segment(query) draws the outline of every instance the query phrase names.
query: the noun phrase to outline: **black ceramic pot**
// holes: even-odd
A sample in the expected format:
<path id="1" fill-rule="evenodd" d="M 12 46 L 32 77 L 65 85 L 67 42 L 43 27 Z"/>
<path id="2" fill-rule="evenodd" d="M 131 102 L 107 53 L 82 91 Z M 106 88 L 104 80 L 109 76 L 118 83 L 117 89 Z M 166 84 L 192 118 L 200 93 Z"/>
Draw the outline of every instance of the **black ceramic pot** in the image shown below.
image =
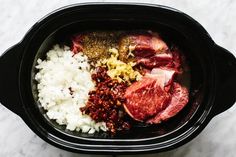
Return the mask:
<path id="1" fill-rule="evenodd" d="M 198 135 L 214 116 L 225 111 L 233 105 L 236 99 L 236 59 L 232 54 L 223 48 L 215 44 L 209 35 L 199 23 L 187 15 L 175 9 L 158 5 L 136 4 L 110 4 L 100 3 L 98 4 L 77 4 L 59 9 L 48 15 L 39 21 L 30 29 L 21 42 L 18 43 L 6 51 L 0 58 L 0 100 L 3 105 L 21 117 L 25 122 L 36 134 L 49 143 L 63 149 L 75 152 L 109 154 L 128 154 L 142 152 L 159 152 L 173 149 L 182 145 L 189 141 Z M 190 100 L 186 107 L 177 115 L 165 123 L 155 126 L 143 126 L 137 125 L 128 132 L 120 133 L 113 137 L 105 133 L 97 133 L 93 135 L 71 132 L 51 121 L 49 121 L 44 111 L 37 102 L 37 95 L 36 86 L 34 80 L 35 71 L 34 67 L 38 58 L 43 58 L 45 54 L 55 43 L 62 42 L 70 34 L 81 31 L 88 30 L 133 30 L 136 29 L 148 29 L 162 33 L 163 37 L 174 42 L 183 49 L 191 70 Z"/>

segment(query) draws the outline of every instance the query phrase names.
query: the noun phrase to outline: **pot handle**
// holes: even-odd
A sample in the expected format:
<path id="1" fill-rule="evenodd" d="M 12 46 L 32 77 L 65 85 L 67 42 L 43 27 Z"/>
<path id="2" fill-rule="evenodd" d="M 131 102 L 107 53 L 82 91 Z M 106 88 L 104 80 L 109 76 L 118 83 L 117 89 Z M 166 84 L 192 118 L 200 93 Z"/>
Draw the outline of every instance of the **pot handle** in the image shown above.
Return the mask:
<path id="1" fill-rule="evenodd" d="M 22 48 L 20 44 L 17 44 L 5 51 L 5 53 L 0 56 L 0 101 L 2 105 L 3 105 L 10 110 L 18 115 L 22 114 L 23 108 L 20 99 L 18 81 L 19 69 L 20 65 Z"/>
<path id="2" fill-rule="evenodd" d="M 223 112 L 233 106 L 236 100 L 236 59 L 234 55 L 227 50 L 217 45 L 216 44 L 215 50 L 215 54 L 216 72 L 216 76 L 217 80 L 216 85 L 216 92 L 217 90 L 215 104 L 213 110 L 213 112 L 214 116 Z"/>

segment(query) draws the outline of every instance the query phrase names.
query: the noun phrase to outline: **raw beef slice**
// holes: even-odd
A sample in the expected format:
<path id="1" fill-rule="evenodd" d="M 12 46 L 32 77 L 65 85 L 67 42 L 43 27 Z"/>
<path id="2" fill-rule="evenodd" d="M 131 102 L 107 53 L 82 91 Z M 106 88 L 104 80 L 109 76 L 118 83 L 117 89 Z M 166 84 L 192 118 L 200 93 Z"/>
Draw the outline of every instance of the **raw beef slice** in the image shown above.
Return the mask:
<path id="1" fill-rule="evenodd" d="M 126 102 L 124 105 L 124 107 L 128 114 L 133 118 L 138 121 L 143 121 L 159 112 L 163 110 L 166 106 L 169 100 L 169 94 L 162 89 L 158 84 L 156 79 L 154 78 L 145 77 L 142 80 L 137 82 L 133 84 L 127 89 L 125 94 Z"/>
<path id="2" fill-rule="evenodd" d="M 129 115 L 136 120 L 140 121 L 144 121 L 149 118 L 164 110 L 167 106 L 165 106 L 169 103 L 170 99 L 170 95 L 166 89 L 165 87 L 171 83 L 174 73 L 174 71 L 165 69 L 160 69 L 156 68 L 151 71 L 151 73 L 145 75 L 141 80 L 134 83 L 129 87 L 126 90 L 125 94 L 126 102 L 124 105 L 125 110 L 126 110 Z"/>
<path id="3" fill-rule="evenodd" d="M 120 39 L 119 44 L 119 48 L 120 54 L 122 54 L 127 55 L 121 57 L 126 57 L 131 50 L 132 53 L 133 52 L 136 57 L 148 57 L 153 55 L 157 53 L 161 53 L 166 51 L 168 50 L 168 46 L 166 44 L 160 37 L 158 34 L 150 33 L 149 34 L 145 34 L 129 35 L 124 36 Z"/>
<path id="4" fill-rule="evenodd" d="M 147 58 L 139 57 L 137 57 L 137 64 L 139 64 L 147 68 L 151 69 L 157 67 L 164 66 L 168 66 L 166 65 L 172 64 L 173 58 L 172 54 L 168 53 L 170 54 L 164 53 L 160 53 L 162 54 L 156 54 Z"/>
<path id="5" fill-rule="evenodd" d="M 174 50 L 169 52 L 157 54 L 147 57 L 148 58 L 142 57 L 136 57 L 137 63 L 138 64 L 142 65 L 144 67 L 149 69 L 161 67 L 165 67 L 175 69 L 176 72 L 180 72 L 181 70 L 180 71 L 181 60 L 180 53 L 178 49 L 176 49 Z"/>
<path id="6" fill-rule="evenodd" d="M 166 108 L 162 111 L 158 113 L 157 114 L 157 115 L 147 121 L 147 123 L 151 123 L 151 124 L 155 123 L 156 124 L 169 119 L 170 118 L 174 116 L 180 111 L 182 110 L 184 106 L 188 103 L 188 90 L 184 87 L 183 87 L 179 84 L 174 82 L 172 88 L 173 88 L 170 102 L 169 103 Z"/>

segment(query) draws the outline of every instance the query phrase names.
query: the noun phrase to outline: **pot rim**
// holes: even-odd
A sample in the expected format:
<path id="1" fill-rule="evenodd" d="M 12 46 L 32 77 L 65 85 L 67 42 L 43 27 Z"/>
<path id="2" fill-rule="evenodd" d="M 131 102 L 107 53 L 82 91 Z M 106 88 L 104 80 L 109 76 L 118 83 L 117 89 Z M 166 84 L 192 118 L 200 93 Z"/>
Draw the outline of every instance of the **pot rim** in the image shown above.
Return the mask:
<path id="1" fill-rule="evenodd" d="M 104 149 L 105 147 L 116 148 L 121 147 L 119 148 L 124 148 L 128 146 L 131 148 L 131 145 L 112 145 L 108 146 L 100 145 L 103 149 L 95 149 L 96 145 L 91 144 L 87 145 L 79 144 L 81 148 L 75 147 L 70 148 L 70 142 L 66 141 L 59 141 L 62 139 L 58 139 L 53 135 L 49 134 L 43 134 L 39 129 L 34 127 L 35 123 L 32 121 L 25 108 L 24 109 L 26 113 L 26 117 L 22 116 L 23 119 L 30 128 L 42 138 L 48 142 L 59 147 L 72 151 L 79 151 L 87 152 L 91 153 L 91 151 L 101 152 L 118 153 L 147 152 L 158 150 L 167 150 L 176 145 L 182 145 L 192 139 L 200 133 L 202 129 L 206 126 L 212 117 L 210 115 L 212 104 L 206 113 L 205 111 L 197 122 L 195 126 L 189 128 L 184 133 L 177 137 L 172 139 L 172 141 L 164 141 L 163 143 L 165 146 L 156 148 L 155 145 L 162 144 L 160 143 L 155 144 L 137 145 L 133 145 L 134 148 L 128 150 L 120 149 Z M 215 44 L 208 33 L 206 31 L 199 23 L 192 18 L 186 14 L 176 9 L 169 7 L 161 5 L 150 4 L 144 3 L 106 3 L 100 2 L 102 3 L 82 3 L 74 4 L 62 7 L 53 11 L 42 18 L 38 22 L 34 24 L 31 28 L 26 34 L 20 43 L 27 45 L 27 43 L 32 37 L 39 27 L 49 20 L 53 16 L 56 14 L 63 13 L 72 9 L 76 9 L 77 7 L 90 6 L 98 6 L 96 5 L 106 6 L 110 5 L 111 6 L 128 6 L 149 7 L 163 9 L 177 13 L 194 23 L 202 33 L 208 42 L 212 44 L 213 47 Z M 139 139 L 111 139 L 115 142 L 126 141 L 133 141 L 131 142 L 149 141 L 154 140 L 158 137 L 149 137 L 151 138 Z M 80 137 L 80 139 L 91 141 L 107 141 L 107 139 L 93 139 Z M 21 98 L 25 96 L 20 95 L 21 99 L 23 105 L 24 100 Z M 213 97 L 207 102 L 211 102 L 215 99 Z M 20 69 L 22 69 L 22 65 L 23 59 L 20 65 Z M 183 124 L 179 129 L 180 129 L 186 124 Z M 21 81 L 19 81 L 19 85 L 21 86 Z M 86 147 L 88 149 L 82 148 L 82 147 Z M 150 147 L 146 149 L 144 147 Z M 171 134 L 171 132 L 167 134 Z M 24 59 L 24 53 L 23 56 Z"/>

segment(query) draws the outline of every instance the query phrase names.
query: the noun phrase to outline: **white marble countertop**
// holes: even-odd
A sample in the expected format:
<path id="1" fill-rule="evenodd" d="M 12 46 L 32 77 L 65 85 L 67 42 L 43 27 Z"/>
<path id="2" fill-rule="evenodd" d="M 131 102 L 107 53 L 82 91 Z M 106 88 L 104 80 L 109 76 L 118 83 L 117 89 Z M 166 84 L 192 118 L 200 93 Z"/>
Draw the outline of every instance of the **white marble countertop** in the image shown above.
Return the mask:
<path id="1" fill-rule="evenodd" d="M 177 1 L 171 0 L 161 0 L 157 1 L 153 0 L 146 0 L 145 3 L 155 3 L 170 6 L 178 9 L 188 14 L 201 23 L 210 34 L 215 42 L 232 52 L 236 52 L 236 10 L 236 1 L 230 0 L 200 0 L 196 1 L 190 0 L 181 0 Z M 234 157 L 236 153 L 236 104 L 232 108 L 214 118 L 199 136 L 187 144 L 177 149 L 157 155 L 161 157 L 211 157 Z M 48 144 L 35 135 L 24 123 L 19 117 L 0 105 L 0 157 L 66 157 L 91 156 L 89 155 L 75 154 L 58 149 Z M 0 54 L 8 48 L 19 41 L 27 31 L 35 22 L 48 13 L 59 7 L 78 2 L 77 0 L 65 0 L 61 1 L 53 0 L 48 1 L 38 0 L 1 0 L 0 3 Z M 144 155 L 147 156 L 157 156 L 156 154 Z M 145 2 L 141 0 L 136 0 L 136 2 Z M 87 2 L 89 1 L 82 0 L 79 2 Z"/>

